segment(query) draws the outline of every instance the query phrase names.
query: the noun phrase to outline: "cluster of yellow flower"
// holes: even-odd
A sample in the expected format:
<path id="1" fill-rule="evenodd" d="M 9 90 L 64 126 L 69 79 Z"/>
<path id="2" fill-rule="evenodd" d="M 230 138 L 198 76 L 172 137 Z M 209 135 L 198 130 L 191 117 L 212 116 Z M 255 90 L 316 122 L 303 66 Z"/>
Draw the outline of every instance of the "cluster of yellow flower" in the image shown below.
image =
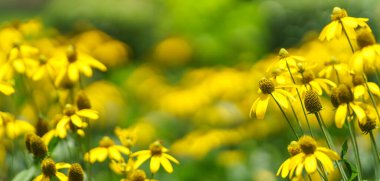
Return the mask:
<path id="1" fill-rule="evenodd" d="M 108 157 L 110 161 L 110 169 L 121 176 L 124 180 L 137 181 L 153 179 L 153 174 L 157 172 L 161 164 L 168 173 L 174 172 L 171 162 L 178 163 L 180 162 L 167 153 L 168 149 L 164 147 L 160 141 L 154 141 L 148 150 L 132 152 L 132 148 L 136 142 L 136 130 L 116 128 L 115 133 L 121 145 L 116 144 L 112 138 L 105 136 L 99 141 L 99 146 L 90 150 L 91 146 L 90 142 L 95 136 L 91 134 L 90 125 L 101 117 L 99 112 L 93 108 L 91 101 L 85 90 L 86 82 L 93 81 L 94 69 L 103 72 L 107 70 L 106 65 L 110 67 L 121 64 L 127 57 L 127 47 L 121 42 L 112 38 L 101 31 L 91 30 L 74 37 L 64 36 L 51 29 L 44 28 L 38 20 L 32 20 L 25 22 L 17 22 L 8 24 L 0 29 L 0 92 L 5 95 L 2 98 L 2 110 L 7 112 L 0 112 L 0 164 L 1 168 L 0 179 L 10 180 L 18 171 L 14 166 L 14 158 L 19 148 L 23 148 L 16 139 L 25 135 L 25 147 L 30 154 L 25 154 L 25 160 L 33 159 L 33 163 L 25 163 L 26 170 L 15 176 L 15 178 L 27 180 L 34 178 L 34 181 L 55 179 L 77 181 L 84 180 L 85 176 L 89 180 L 93 179 L 91 164 L 98 162 L 104 162 Z M 60 150 L 63 143 L 67 146 L 69 154 L 68 158 L 62 157 L 55 158 L 55 152 Z M 151 178 L 147 177 L 145 171 L 138 168 L 151 157 L 150 168 Z M 29 121 L 17 120 L 13 114 L 19 115 Z M 57 163 L 53 160 L 65 160 L 73 164 L 61 162 Z M 69 169 L 60 173 L 59 169 Z M 11 160 L 4 159 L 12 156 Z M 72 155 L 73 150 L 78 153 Z M 98 95 L 94 95 L 96 100 Z M 83 162 L 88 162 L 87 166 Z"/>
<path id="2" fill-rule="evenodd" d="M 252 105 L 250 115 L 259 119 L 264 118 L 270 100 L 274 100 L 290 128 L 296 140 L 290 143 L 288 150 L 291 157 L 283 163 L 277 173 L 284 178 L 288 176 L 292 179 L 298 180 L 304 178 L 303 169 L 310 180 L 317 172 L 321 180 L 330 180 L 334 169 L 333 160 L 343 180 L 355 179 L 362 180 L 366 177 L 373 177 L 373 175 L 363 176 L 362 164 L 356 140 L 358 136 L 354 130 L 356 121 L 363 134 L 368 134 L 373 147 L 373 155 L 377 160 L 375 165 L 379 164 L 380 156 L 377 150 L 375 137 L 373 131 L 377 126 L 379 118 L 378 105 L 380 90 L 378 85 L 380 76 L 379 67 L 380 49 L 370 28 L 367 24 L 368 18 L 361 18 L 349 17 L 344 9 L 337 7 L 332 10 L 331 18 L 332 22 L 325 26 L 319 36 L 319 41 L 314 41 L 300 48 L 298 53 L 305 56 L 294 56 L 284 49 L 279 50 L 278 60 L 272 61 L 267 71 L 270 75 L 259 81 L 259 96 Z M 347 148 L 342 147 L 342 153 L 339 157 L 333 139 L 335 135 L 331 135 L 321 113 L 323 108 L 325 113 L 335 111 L 335 124 L 337 128 L 347 129 L 351 139 L 357 171 L 352 170 L 345 156 Z M 315 142 L 318 138 L 316 132 L 322 133 L 329 148 L 321 147 Z M 328 105 L 320 100 L 330 97 L 331 103 L 335 109 L 327 109 Z M 319 127 L 311 127 L 313 119 L 307 115 L 312 115 L 317 120 Z M 303 126 L 306 122 L 307 127 Z"/>

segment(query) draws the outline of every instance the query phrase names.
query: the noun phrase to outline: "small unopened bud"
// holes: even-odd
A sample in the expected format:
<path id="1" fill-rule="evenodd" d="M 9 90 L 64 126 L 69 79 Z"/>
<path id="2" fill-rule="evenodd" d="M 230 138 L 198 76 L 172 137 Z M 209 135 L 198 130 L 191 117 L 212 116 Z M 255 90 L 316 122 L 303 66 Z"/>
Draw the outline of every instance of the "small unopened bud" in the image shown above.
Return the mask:
<path id="1" fill-rule="evenodd" d="M 47 151 L 47 147 L 44 142 L 40 137 L 36 135 L 31 135 L 29 139 L 30 139 L 30 148 L 32 152 L 35 157 L 42 158 L 46 156 L 48 149 Z"/>
<path id="2" fill-rule="evenodd" d="M 331 15 L 331 18 L 333 21 L 338 20 L 347 16 L 348 16 L 347 12 L 343 9 L 339 7 L 334 7 Z"/>
<path id="3" fill-rule="evenodd" d="M 38 136 L 42 136 L 49 131 L 49 127 L 48 122 L 44 121 L 43 119 L 39 118 L 35 127 L 36 127 L 36 133 Z"/>
<path id="4" fill-rule="evenodd" d="M 284 48 L 281 48 L 278 55 L 281 59 L 284 58 L 288 57 L 289 55 L 288 51 Z"/>
<path id="5" fill-rule="evenodd" d="M 87 109 L 91 108 L 91 104 L 89 99 L 87 95 L 83 92 L 80 92 L 77 96 L 77 98 L 76 103 L 79 110 L 83 109 Z"/>
<path id="6" fill-rule="evenodd" d="M 306 110 L 310 113 L 315 113 L 319 112 L 322 108 L 322 105 L 319 98 L 318 94 L 313 90 L 308 90 L 305 95 L 304 102 Z"/>
<path id="7" fill-rule="evenodd" d="M 292 156 L 294 156 L 301 152 L 301 150 L 297 141 L 293 141 L 288 145 L 287 150 L 288 148 L 288 153 Z"/>
<path id="8" fill-rule="evenodd" d="M 259 81 L 259 87 L 261 91 L 265 94 L 270 94 L 275 90 L 275 86 L 273 82 L 271 80 L 267 79 L 263 79 Z"/>
<path id="9" fill-rule="evenodd" d="M 55 175 L 56 173 L 56 169 L 55 162 L 50 158 L 45 158 L 42 162 L 42 169 L 43 175 L 50 177 Z"/>
<path id="10" fill-rule="evenodd" d="M 68 172 L 68 181 L 83 181 L 84 179 L 84 172 L 80 164 L 76 163 L 75 163 L 73 164 L 72 164 Z"/>

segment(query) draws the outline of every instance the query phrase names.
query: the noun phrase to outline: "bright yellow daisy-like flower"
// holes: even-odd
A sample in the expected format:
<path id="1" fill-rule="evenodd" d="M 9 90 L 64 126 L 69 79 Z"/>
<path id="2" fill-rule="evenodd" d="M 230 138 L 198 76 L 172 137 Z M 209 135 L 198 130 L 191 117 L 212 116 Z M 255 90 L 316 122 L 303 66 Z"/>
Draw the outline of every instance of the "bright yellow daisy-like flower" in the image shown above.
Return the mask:
<path id="1" fill-rule="evenodd" d="M 335 38 L 337 38 L 341 37 L 343 31 L 346 31 L 347 34 L 350 39 L 356 39 L 356 35 L 355 28 L 360 27 L 369 27 L 366 22 L 368 21 L 368 18 L 361 18 L 349 17 L 347 13 L 344 9 L 338 7 L 334 7 L 332 12 L 331 17 L 332 22 L 325 26 L 319 36 L 319 39 L 322 41 L 326 40 L 329 41 Z"/>
<path id="2" fill-rule="evenodd" d="M 359 123 L 364 124 L 366 119 L 366 115 L 364 110 L 359 106 L 359 103 L 354 101 L 354 97 L 353 93 L 351 89 L 348 85 L 344 84 L 340 84 L 334 91 L 331 97 L 331 102 L 333 103 L 334 107 L 338 107 L 337 108 L 335 115 L 335 121 L 336 125 L 338 128 L 342 128 L 345 122 L 346 118 L 346 116 L 351 114 L 353 111 L 357 117 L 359 121 Z"/>
<path id="3" fill-rule="evenodd" d="M 115 129 L 115 133 L 118 137 L 122 145 L 126 146 L 126 147 L 130 148 L 135 145 L 137 138 L 137 129 L 135 128 L 121 129 L 123 128 L 117 127 Z"/>
<path id="4" fill-rule="evenodd" d="M 85 153 L 84 158 L 85 161 L 92 163 L 97 162 L 95 161 L 101 162 L 105 161 L 108 156 L 111 160 L 113 160 L 119 161 L 123 160 L 122 154 L 121 153 L 125 154 L 129 154 L 130 150 L 126 147 L 119 145 L 115 145 L 115 144 L 111 138 L 107 136 L 104 136 L 99 142 L 99 147 L 94 148 L 89 151 L 90 152 Z"/>
<path id="5" fill-rule="evenodd" d="M 67 62 L 67 64 L 60 73 L 59 73 L 55 82 L 55 85 L 58 86 L 62 82 L 66 75 L 66 73 L 69 79 L 69 80 L 73 82 L 77 82 L 79 79 L 80 73 L 83 73 L 86 77 L 91 77 L 93 73 L 92 67 L 100 70 L 101 71 L 105 71 L 107 70 L 106 66 L 91 56 L 85 53 L 83 53 L 79 51 L 73 46 L 69 46 L 66 52 L 66 54 L 61 53 L 52 58 L 58 60 L 65 62 Z"/>
<path id="6" fill-rule="evenodd" d="M 60 137 L 61 138 L 65 138 L 67 134 L 67 130 L 71 129 L 74 125 L 75 126 L 77 133 L 83 137 L 84 133 L 82 129 L 87 127 L 87 122 L 82 118 L 86 118 L 90 120 L 95 120 L 99 118 L 98 112 L 94 110 L 90 109 L 85 109 L 77 110 L 73 105 L 69 104 L 67 104 L 64 109 L 63 112 L 64 114 L 57 124 L 56 129 L 56 135 Z"/>
<path id="7" fill-rule="evenodd" d="M 294 156 L 300 153 L 301 153 L 301 149 L 297 141 L 292 141 L 288 146 L 288 151 L 291 156 L 291 157 L 284 162 L 280 167 L 276 175 L 279 176 L 281 173 L 281 177 L 284 178 L 289 174 L 290 170 L 290 166 L 291 160 L 293 157 Z"/>
<path id="8" fill-rule="evenodd" d="M 324 65 L 324 67 L 319 71 L 318 76 L 320 77 L 324 77 L 328 79 L 330 79 L 333 75 L 334 73 L 337 78 L 338 79 L 340 75 L 341 75 L 344 73 L 348 73 L 349 69 L 347 64 L 341 62 L 335 57 L 331 57 L 331 59 L 330 60 L 325 62 Z"/>
<path id="9" fill-rule="evenodd" d="M 305 92 L 310 89 L 315 90 L 318 95 L 322 95 L 323 91 L 324 91 L 328 94 L 330 94 L 330 89 L 337 86 L 336 85 L 333 81 L 323 78 L 316 78 L 312 70 L 308 69 L 301 71 L 301 77 L 302 86 L 299 90 L 301 95 L 304 95 Z"/>
<path id="10" fill-rule="evenodd" d="M 47 181 L 54 180 L 53 177 L 55 177 L 59 179 L 61 181 L 66 181 L 68 180 L 67 176 L 63 173 L 62 172 L 58 172 L 59 169 L 70 168 L 71 166 L 70 164 L 61 162 L 60 163 L 56 163 L 50 158 L 46 158 L 42 161 L 41 165 L 42 169 L 42 173 L 36 177 L 33 181 Z"/>
<path id="11" fill-rule="evenodd" d="M 4 134 L 5 135 L 10 139 L 14 139 L 19 136 L 24 134 L 29 133 L 35 132 L 35 129 L 33 125 L 32 125 L 28 122 L 20 120 L 16 120 L 14 116 L 9 113 L 4 112 L 0 112 L 0 138 L 3 138 Z"/>
<path id="12" fill-rule="evenodd" d="M 287 70 L 289 65 L 289 68 L 291 72 L 296 71 L 293 69 L 297 68 L 297 64 L 300 62 L 306 61 L 304 57 L 291 55 L 288 52 L 285 48 L 281 48 L 278 54 L 279 59 L 280 60 L 276 62 L 272 65 L 268 67 L 271 68 L 278 68 L 283 70 Z M 268 68 L 267 72 L 269 70 Z"/>
<path id="13" fill-rule="evenodd" d="M 150 145 L 150 149 L 148 150 L 144 150 L 136 152 L 131 155 L 133 157 L 137 157 L 134 167 L 136 169 L 147 160 L 151 157 L 150 164 L 150 169 L 151 173 L 156 173 L 159 169 L 161 164 L 165 170 L 169 173 L 173 173 L 173 168 L 170 162 L 171 161 L 179 165 L 179 161 L 173 157 L 171 155 L 167 154 L 168 150 L 167 148 L 163 147 L 160 141 L 156 141 Z"/>
<path id="14" fill-rule="evenodd" d="M 296 99 L 288 92 L 282 89 L 276 89 L 275 85 L 271 80 L 267 79 L 263 79 L 259 81 L 259 92 L 260 96 L 255 100 L 251 108 L 250 113 L 250 117 L 252 117 L 252 113 L 258 119 L 263 119 L 265 115 L 268 105 L 269 100 L 271 96 L 283 107 L 287 109 L 289 105 L 287 98 L 291 98 L 289 99 L 294 100 Z"/>
<path id="15" fill-rule="evenodd" d="M 307 174 L 313 174 L 317 170 L 318 166 L 318 162 L 321 164 L 326 172 L 331 173 L 334 169 L 333 161 L 340 159 L 339 155 L 335 152 L 327 148 L 318 146 L 316 141 L 311 137 L 306 135 L 301 137 L 298 141 L 299 149 L 300 147 L 300 152 L 294 155 L 289 159 L 285 162 L 290 162 L 285 165 L 283 164 L 280 168 L 278 174 L 279 174 L 281 170 L 281 177 L 285 177 L 289 174 L 289 178 L 293 178 L 295 172 L 295 177 L 301 177 L 304 168 Z"/>

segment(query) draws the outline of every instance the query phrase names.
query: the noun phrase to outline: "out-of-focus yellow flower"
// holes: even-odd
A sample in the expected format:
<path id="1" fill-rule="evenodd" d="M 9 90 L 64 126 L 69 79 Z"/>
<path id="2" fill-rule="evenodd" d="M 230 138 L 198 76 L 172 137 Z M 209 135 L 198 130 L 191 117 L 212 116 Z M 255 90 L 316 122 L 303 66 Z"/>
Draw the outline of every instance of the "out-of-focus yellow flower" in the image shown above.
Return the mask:
<path id="1" fill-rule="evenodd" d="M 123 129 L 119 127 L 116 127 L 114 131 L 117 136 L 119 139 L 122 145 L 127 147 L 130 148 L 135 145 L 137 138 L 137 129 L 135 127 L 131 127 L 126 129 Z"/>
<path id="2" fill-rule="evenodd" d="M 0 92 L 6 95 L 10 95 L 14 93 L 15 91 L 13 87 L 10 83 L 4 81 L 0 81 Z"/>
<path id="3" fill-rule="evenodd" d="M 324 77 L 328 79 L 330 79 L 334 73 L 337 77 L 344 72 L 348 73 L 348 65 L 339 61 L 336 57 L 331 57 L 331 59 L 330 60 L 325 62 L 324 67 L 319 71 L 318 76 L 320 77 Z"/>
<path id="4" fill-rule="evenodd" d="M 82 136 L 84 135 L 84 131 L 80 129 L 87 127 L 87 122 L 82 119 L 86 118 L 90 120 L 95 120 L 99 118 L 98 113 L 97 111 L 90 109 L 84 109 L 78 110 L 73 106 L 69 104 L 68 103 L 63 111 L 64 114 L 57 124 L 56 129 L 56 135 L 57 135 L 61 138 L 65 138 L 67 134 L 67 130 L 70 129 L 71 124 L 75 126 L 78 128 L 77 133 Z"/>
<path id="5" fill-rule="evenodd" d="M 367 85 L 369 90 L 372 94 L 377 96 L 380 97 L 380 89 L 378 85 L 376 83 L 372 82 L 365 82 L 363 75 L 353 74 L 352 74 L 353 90 L 353 92 L 355 100 L 357 100 L 361 98 L 363 98 L 363 100 L 368 100 L 369 96 L 367 92 Z"/>
<path id="6" fill-rule="evenodd" d="M 364 110 L 360 107 L 358 102 L 354 102 L 354 97 L 353 93 L 351 89 L 348 85 L 344 84 L 342 84 L 337 87 L 337 89 L 331 97 L 336 99 L 335 103 L 337 108 L 335 115 L 335 121 L 336 125 L 338 128 L 342 128 L 344 123 L 345 123 L 346 117 L 347 115 L 351 115 L 352 111 L 356 115 L 358 119 L 361 124 L 365 123 L 366 115 Z"/>
<path id="7" fill-rule="evenodd" d="M 112 159 L 109 165 L 110 169 L 115 173 L 121 175 L 126 175 L 134 169 L 134 159 L 129 158 L 126 164 L 124 159 L 122 159 L 117 161 Z"/>
<path id="8" fill-rule="evenodd" d="M 164 147 L 163 147 L 160 141 L 156 141 L 150 145 L 150 149 L 148 150 L 144 150 L 136 152 L 131 155 L 133 157 L 137 157 L 134 167 L 136 169 L 148 159 L 151 158 L 150 163 L 150 170 L 152 173 L 156 173 L 159 169 L 161 164 L 165 170 L 169 173 L 173 173 L 173 168 L 170 162 L 171 161 L 179 165 L 179 161 L 175 159 L 175 158 L 168 154 L 167 155 L 168 149 Z"/>
<path id="9" fill-rule="evenodd" d="M 326 40 L 329 41 L 335 38 L 339 38 L 342 34 L 343 31 L 346 31 L 347 35 L 350 39 L 356 39 L 356 35 L 355 28 L 360 27 L 369 27 L 366 22 L 368 21 L 368 18 L 359 18 L 349 17 L 346 11 L 347 10 L 342 9 L 338 7 L 334 7 L 332 12 L 331 17 L 332 22 L 325 26 L 319 36 L 319 39 L 322 41 Z"/>
<path id="10" fill-rule="evenodd" d="M 32 180 L 35 181 L 48 181 L 52 180 L 52 177 L 56 177 L 61 181 L 66 181 L 68 180 L 67 176 L 63 173 L 58 171 L 59 169 L 70 168 L 71 166 L 70 164 L 61 162 L 60 163 L 56 163 L 50 158 L 46 158 L 42 161 L 41 165 L 42 169 L 42 173 Z"/>
<path id="11" fill-rule="evenodd" d="M 14 116 L 9 113 L 4 112 L 0 112 L 0 138 L 3 138 L 4 134 L 9 138 L 11 139 L 15 139 L 17 137 L 26 133 L 35 132 L 35 130 L 34 126 L 29 123 L 25 121 L 17 120 L 14 117 Z"/>
<path id="12" fill-rule="evenodd" d="M 294 172 L 296 177 L 301 177 L 304 168 L 308 174 L 312 174 L 317 170 L 318 166 L 318 162 L 320 162 L 326 172 L 330 173 L 334 170 L 334 166 L 332 161 L 340 159 L 339 155 L 335 152 L 331 150 L 324 147 L 319 147 L 316 142 L 312 137 L 305 135 L 298 140 L 298 144 L 301 151 L 295 155 L 291 157 L 289 161 L 289 165 L 284 165 L 285 163 L 279 168 L 282 169 L 282 177 L 286 177 L 289 172 L 289 178 L 293 178 Z M 285 166 L 288 166 L 285 171 Z"/>
<path id="13" fill-rule="evenodd" d="M 84 158 L 85 161 L 92 163 L 97 162 L 95 161 L 101 162 L 105 161 L 108 156 L 111 160 L 113 160 L 119 161 L 123 160 L 121 153 L 125 154 L 129 154 L 130 150 L 126 147 L 119 145 L 115 145 L 113 141 L 110 137 L 106 136 L 99 141 L 99 147 L 94 148 L 89 151 L 90 152 L 85 153 Z"/>
<path id="14" fill-rule="evenodd" d="M 145 171 L 138 169 L 136 170 L 134 170 L 129 174 L 127 179 L 123 179 L 120 181 L 157 181 L 153 179 L 148 179 L 146 175 Z"/>
<path id="15" fill-rule="evenodd" d="M 306 61 L 305 60 L 305 58 L 300 56 L 289 55 L 288 51 L 284 48 L 281 48 L 278 54 L 279 61 L 276 61 L 273 65 L 268 67 L 267 71 L 271 69 L 268 68 L 278 68 L 286 70 L 288 69 L 288 65 L 290 70 L 292 73 L 293 71 L 293 69 L 297 68 L 297 64 L 300 62 Z"/>
<path id="16" fill-rule="evenodd" d="M 191 57 L 192 53 L 192 48 L 188 42 L 184 39 L 180 37 L 172 37 L 166 39 L 159 43 L 155 49 L 155 58 L 158 62 L 163 64 L 166 65 L 171 65 L 173 66 L 182 65 L 189 61 Z"/>
<path id="17" fill-rule="evenodd" d="M 288 101 L 287 97 L 288 98 L 293 101 L 296 99 L 288 92 L 282 89 L 276 89 L 275 85 L 271 80 L 267 79 L 263 79 L 259 81 L 259 96 L 254 102 L 251 108 L 250 115 L 251 118 L 253 113 L 255 117 L 259 119 L 263 119 L 265 115 L 269 100 L 271 96 L 283 107 L 287 109 L 289 105 Z"/>
<path id="18" fill-rule="evenodd" d="M 80 74 L 81 73 L 88 77 L 91 77 L 93 73 L 92 68 L 95 68 L 100 70 L 101 71 L 105 71 L 107 70 L 106 66 L 91 56 L 85 53 L 80 52 L 73 46 L 69 46 L 66 51 L 65 53 L 61 52 L 57 53 L 58 54 L 52 58 L 58 61 L 68 62 L 67 63 L 67 65 L 65 65 L 57 77 L 55 83 L 56 86 L 60 85 L 66 75 L 68 76 L 69 80 L 73 82 L 77 82 L 79 80 Z"/>

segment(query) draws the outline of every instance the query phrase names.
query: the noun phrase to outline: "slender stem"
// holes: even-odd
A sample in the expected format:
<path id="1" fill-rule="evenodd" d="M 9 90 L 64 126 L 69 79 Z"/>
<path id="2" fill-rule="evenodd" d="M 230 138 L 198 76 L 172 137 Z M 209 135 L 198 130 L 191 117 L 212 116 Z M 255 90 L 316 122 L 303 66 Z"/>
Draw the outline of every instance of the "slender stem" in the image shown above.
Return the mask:
<path id="1" fill-rule="evenodd" d="M 298 125 L 302 135 L 304 134 L 301 123 L 300 124 L 300 120 L 299 120 L 297 115 L 292 104 L 290 103 L 290 108 L 291 106 L 292 111 L 297 123 L 298 123 Z M 288 99 L 289 103 L 290 101 L 288 97 Z"/>
<path id="2" fill-rule="evenodd" d="M 349 120 L 350 110 L 349 106 L 347 105 L 348 112 L 346 116 L 346 120 L 350 134 L 351 140 L 354 150 L 355 157 L 358 171 L 358 179 L 359 181 L 363 180 L 362 173 L 361 163 L 360 159 L 359 152 L 357 144 L 356 137 L 353 126 L 353 121 L 351 120 Z"/>
<path id="3" fill-rule="evenodd" d="M 281 111 L 287 122 L 292 131 L 297 139 L 298 141 L 299 137 L 295 130 L 291 124 L 290 121 L 286 115 L 286 114 L 279 103 L 278 102 L 274 97 L 272 94 L 270 94 L 274 100 Z"/>
<path id="4" fill-rule="evenodd" d="M 154 173 L 151 173 L 150 180 L 153 180 L 154 176 Z"/>
<path id="5" fill-rule="evenodd" d="M 308 126 L 308 128 L 312 137 L 314 137 L 312 131 L 311 126 L 310 126 L 308 118 L 306 113 L 305 108 L 303 104 L 303 102 L 300 95 L 298 88 L 296 86 L 296 90 L 298 97 L 299 98 L 303 113 Z M 288 63 L 286 60 L 286 65 L 289 73 L 291 77 L 293 84 L 296 85 L 295 80 L 290 70 L 290 68 Z"/>
<path id="6" fill-rule="evenodd" d="M 356 52 L 355 51 L 352 44 L 350 39 L 344 26 L 344 25 L 340 19 L 339 22 L 342 26 L 342 29 L 347 39 L 351 49 L 352 53 Z"/>
<path id="7" fill-rule="evenodd" d="M 340 84 L 340 79 L 338 71 L 335 67 L 336 66 L 332 65 L 336 75 L 338 84 Z"/>
<path id="8" fill-rule="evenodd" d="M 317 120 L 320 127 L 321 128 L 327 143 L 329 148 L 333 150 L 336 150 L 330 134 L 329 133 L 323 121 L 322 117 L 318 111 L 316 114 L 315 112 L 315 116 Z M 340 162 L 336 161 L 334 161 L 337 166 L 340 173 L 344 181 L 347 181 L 348 179 L 346 174 Z"/>
<path id="9" fill-rule="evenodd" d="M 318 169 L 318 171 L 320 175 L 322 178 L 322 180 L 326 180 L 327 181 L 328 179 L 327 173 L 326 172 L 322 164 L 318 161 L 318 166 L 322 169 Z"/>
<path id="10" fill-rule="evenodd" d="M 377 83 L 380 83 L 380 74 L 378 69 L 376 65 L 375 68 L 375 72 Z"/>
<path id="11" fill-rule="evenodd" d="M 380 164 L 380 158 L 379 153 L 377 147 L 376 141 L 372 131 L 368 132 L 370 133 L 370 136 L 372 144 L 373 147 L 375 152 L 375 156 L 378 162 L 376 163 L 379 164 Z M 377 165 L 378 167 L 380 166 L 378 165 Z"/>

